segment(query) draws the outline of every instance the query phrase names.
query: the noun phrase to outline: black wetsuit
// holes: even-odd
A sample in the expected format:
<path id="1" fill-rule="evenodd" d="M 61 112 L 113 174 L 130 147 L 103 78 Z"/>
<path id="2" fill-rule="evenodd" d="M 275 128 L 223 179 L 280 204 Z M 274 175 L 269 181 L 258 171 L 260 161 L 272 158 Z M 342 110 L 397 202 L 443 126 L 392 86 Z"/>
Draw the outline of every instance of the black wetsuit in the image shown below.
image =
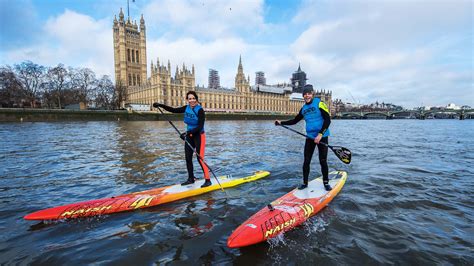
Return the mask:
<path id="1" fill-rule="evenodd" d="M 324 145 L 314 143 L 314 139 L 307 138 L 305 144 L 304 153 L 303 176 L 303 180 L 304 184 L 308 184 L 308 179 L 310 171 L 310 165 L 312 158 L 316 145 L 318 146 L 319 160 L 321 166 L 321 170 L 323 177 L 323 183 L 328 185 L 328 166 L 327 161 L 328 147 Z M 323 134 L 328 129 L 331 122 L 330 115 L 325 109 L 319 108 L 319 109 L 324 120 L 322 127 L 318 133 Z M 301 108 L 299 112 L 294 119 L 289 120 L 281 122 L 282 125 L 293 125 L 304 119 Z M 321 138 L 321 142 L 328 144 L 328 137 Z"/>

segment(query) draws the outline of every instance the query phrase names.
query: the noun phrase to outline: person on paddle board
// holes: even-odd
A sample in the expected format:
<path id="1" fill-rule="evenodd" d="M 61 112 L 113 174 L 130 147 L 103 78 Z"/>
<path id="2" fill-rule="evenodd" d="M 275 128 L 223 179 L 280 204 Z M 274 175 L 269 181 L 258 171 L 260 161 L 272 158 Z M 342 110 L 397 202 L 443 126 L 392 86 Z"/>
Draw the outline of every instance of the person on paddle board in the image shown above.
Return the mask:
<path id="1" fill-rule="evenodd" d="M 172 113 L 184 113 L 184 122 L 187 126 L 186 132 L 182 133 L 180 137 L 188 142 L 194 148 L 201 158 L 197 158 L 200 165 L 204 173 L 205 181 L 201 187 L 203 188 L 211 185 L 209 170 L 206 164 L 202 160 L 204 156 L 206 137 L 204 129 L 205 117 L 205 113 L 198 100 L 198 96 L 195 91 L 187 91 L 186 98 L 189 104 L 184 106 L 175 108 L 155 102 L 152 106 L 156 108 L 160 107 Z M 192 158 L 194 152 L 190 146 L 185 143 L 185 155 L 188 174 L 188 180 L 180 185 L 185 185 L 194 184 L 195 180 Z"/>
<path id="2" fill-rule="evenodd" d="M 297 188 L 301 190 L 308 186 L 308 178 L 310 170 L 310 165 L 316 145 L 318 147 L 319 159 L 325 189 L 329 191 L 333 188 L 329 185 L 328 172 L 328 166 L 327 161 L 328 147 L 319 143 L 322 142 L 328 144 L 328 138 L 330 134 L 329 127 L 330 123 L 331 123 L 329 111 L 325 103 L 318 98 L 314 97 L 313 85 L 308 84 L 303 87 L 303 96 L 305 103 L 294 119 L 283 121 L 276 120 L 274 125 L 293 125 L 304 119 L 306 123 L 306 134 L 314 139 L 306 139 L 304 151 L 303 176 L 303 184 Z"/>

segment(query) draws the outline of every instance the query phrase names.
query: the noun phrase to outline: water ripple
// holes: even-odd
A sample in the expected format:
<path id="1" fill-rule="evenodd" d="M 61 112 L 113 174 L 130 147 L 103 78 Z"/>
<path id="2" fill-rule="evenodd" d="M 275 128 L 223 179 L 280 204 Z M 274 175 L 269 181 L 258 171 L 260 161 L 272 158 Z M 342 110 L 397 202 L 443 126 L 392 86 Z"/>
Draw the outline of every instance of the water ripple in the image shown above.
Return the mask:
<path id="1" fill-rule="evenodd" d="M 0 124 L 0 246 L 0 264 L 67 264 L 73 256 L 77 264 L 260 264 L 295 265 L 312 263 L 333 265 L 372 264 L 442 264 L 471 265 L 473 261 L 474 237 L 474 199 L 473 140 L 474 125 L 472 121 L 441 120 L 431 121 L 398 120 L 348 121 L 336 120 L 332 123 L 330 143 L 351 148 L 354 161 L 349 165 L 343 164 L 329 151 L 329 168 L 348 171 L 349 177 L 342 191 L 329 206 L 297 229 L 268 242 L 240 249 L 229 249 L 226 245 L 227 238 L 237 226 L 268 203 L 288 192 L 301 182 L 304 139 L 287 130 L 273 125 L 272 121 L 207 121 L 206 126 L 207 136 L 206 159 L 218 175 L 246 176 L 256 170 L 270 170 L 270 177 L 221 192 L 217 191 L 185 200 L 132 212 L 68 221 L 34 223 L 21 219 L 25 214 L 47 207 L 138 191 L 182 182 L 187 178 L 182 143 L 173 129 L 164 121 L 142 122 L 94 122 L 10 123 Z M 311 176 L 320 176 L 316 155 L 313 160 Z M 203 173 L 195 162 L 196 175 L 201 178 Z M 304 124 L 299 124 L 294 129 L 304 130 Z M 184 127 L 183 122 L 175 122 L 180 129 Z"/>

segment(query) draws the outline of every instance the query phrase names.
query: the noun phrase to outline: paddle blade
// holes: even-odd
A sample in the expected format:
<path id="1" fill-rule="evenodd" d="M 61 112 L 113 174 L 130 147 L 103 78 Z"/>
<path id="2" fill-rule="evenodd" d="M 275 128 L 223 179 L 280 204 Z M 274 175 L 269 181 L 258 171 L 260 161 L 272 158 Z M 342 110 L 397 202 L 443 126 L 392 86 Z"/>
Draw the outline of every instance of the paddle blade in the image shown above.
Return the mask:
<path id="1" fill-rule="evenodd" d="M 342 162 L 346 164 L 350 164 L 351 160 L 351 151 L 346 148 L 339 146 L 332 146 L 331 148 L 334 153 Z"/>

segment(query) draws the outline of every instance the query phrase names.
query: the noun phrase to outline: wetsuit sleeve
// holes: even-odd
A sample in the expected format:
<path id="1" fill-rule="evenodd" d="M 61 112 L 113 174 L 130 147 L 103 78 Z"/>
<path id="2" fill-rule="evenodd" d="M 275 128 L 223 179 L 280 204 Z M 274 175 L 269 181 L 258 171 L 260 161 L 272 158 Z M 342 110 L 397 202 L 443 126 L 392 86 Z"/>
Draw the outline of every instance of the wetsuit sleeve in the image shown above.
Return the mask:
<path id="1" fill-rule="evenodd" d="M 326 105 L 322 102 L 320 102 L 319 105 L 319 109 L 324 121 L 321 129 L 319 132 L 319 134 L 325 135 L 324 134 L 329 127 L 329 126 L 331 122 L 329 111 Z"/>
<path id="2" fill-rule="evenodd" d="M 175 108 L 162 104 L 158 104 L 158 106 L 164 109 L 169 112 L 176 113 L 184 113 L 186 109 L 187 106 L 184 106 Z"/>
<path id="3" fill-rule="evenodd" d="M 303 114 L 302 116 L 301 108 L 299 112 L 294 119 L 289 120 L 285 121 L 281 121 L 281 124 L 284 125 L 293 125 L 297 123 L 303 119 Z"/>
<path id="4" fill-rule="evenodd" d="M 202 130 L 204 127 L 205 117 L 205 113 L 202 107 L 198 112 L 197 117 L 198 115 L 198 126 L 192 130 L 188 131 L 189 134 L 199 134 Z"/>

